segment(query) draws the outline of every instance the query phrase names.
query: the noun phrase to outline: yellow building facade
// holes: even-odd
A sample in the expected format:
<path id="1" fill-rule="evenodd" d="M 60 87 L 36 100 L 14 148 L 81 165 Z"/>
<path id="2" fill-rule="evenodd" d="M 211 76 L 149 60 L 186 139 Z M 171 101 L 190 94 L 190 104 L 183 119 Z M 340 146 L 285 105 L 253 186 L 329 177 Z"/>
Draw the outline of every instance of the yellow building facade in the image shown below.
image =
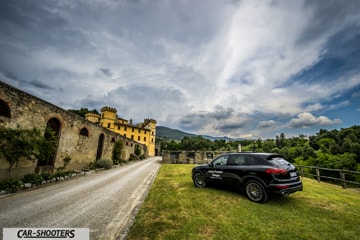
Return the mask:
<path id="1" fill-rule="evenodd" d="M 156 128 L 156 120 L 152 119 L 144 119 L 144 122 L 142 123 L 133 124 L 131 118 L 130 121 L 120 118 L 116 115 L 117 111 L 115 108 L 107 107 L 108 106 L 101 108 L 101 115 L 89 113 L 85 116 L 87 120 L 98 124 L 103 127 L 120 134 L 127 138 L 131 139 L 142 144 L 146 145 L 148 149 L 148 156 L 155 156 L 156 154 L 155 148 Z"/>

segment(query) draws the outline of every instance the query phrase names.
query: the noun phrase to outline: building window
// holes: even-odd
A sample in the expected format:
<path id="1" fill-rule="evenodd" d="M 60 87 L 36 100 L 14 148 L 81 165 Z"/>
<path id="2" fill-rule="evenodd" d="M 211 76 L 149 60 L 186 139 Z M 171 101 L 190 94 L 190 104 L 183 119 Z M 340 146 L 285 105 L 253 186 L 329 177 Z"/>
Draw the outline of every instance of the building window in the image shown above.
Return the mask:
<path id="1" fill-rule="evenodd" d="M 144 137 L 144 142 L 146 142 L 146 137 Z"/>
<path id="2" fill-rule="evenodd" d="M 112 127 L 111 126 L 110 122 L 109 124 L 108 122 L 108 128 Z"/>
<path id="3" fill-rule="evenodd" d="M 134 128 L 132 128 L 132 132 L 134 132 Z"/>
<path id="4" fill-rule="evenodd" d="M 151 142 L 154 142 L 152 137 Z"/>
<path id="5" fill-rule="evenodd" d="M 115 143 L 115 139 L 114 136 L 111 140 L 112 143 Z"/>
<path id="6" fill-rule="evenodd" d="M 140 128 L 138 132 L 141 133 L 141 129 Z"/>
<path id="7" fill-rule="evenodd" d="M 131 135 L 131 139 L 133 140 L 134 139 L 134 135 Z"/>
<path id="8" fill-rule="evenodd" d="M 120 130 L 120 126 L 118 126 L 118 130 Z"/>
<path id="9" fill-rule="evenodd" d="M 125 132 L 127 129 L 127 127 L 124 127 Z"/>
<path id="10" fill-rule="evenodd" d="M 124 134 L 124 137 L 126 137 L 126 134 Z"/>
<path id="11" fill-rule="evenodd" d="M 138 141 L 140 141 L 140 136 L 138 136 Z"/>

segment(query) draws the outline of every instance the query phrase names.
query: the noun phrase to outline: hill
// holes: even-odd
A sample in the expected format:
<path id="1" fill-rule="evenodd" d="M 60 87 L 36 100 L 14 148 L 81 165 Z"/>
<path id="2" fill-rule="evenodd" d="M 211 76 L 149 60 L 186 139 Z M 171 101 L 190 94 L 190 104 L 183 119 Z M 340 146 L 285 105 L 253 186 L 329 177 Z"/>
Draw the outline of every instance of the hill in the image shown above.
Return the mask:
<path id="1" fill-rule="evenodd" d="M 166 127 L 162 126 L 156 126 L 156 135 L 158 138 L 174 140 L 179 140 L 179 142 L 182 138 L 186 136 L 193 137 L 198 136 L 195 134 L 187 133 L 179 130 Z"/>
<path id="2" fill-rule="evenodd" d="M 199 135 L 185 132 L 175 129 L 170 128 L 163 126 L 157 126 L 156 129 L 156 135 L 158 138 L 174 140 L 178 140 L 178 141 L 182 140 L 182 138 L 186 136 L 191 137 L 201 136 L 206 139 L 212 140 L 224 140 L 228 141 L 237 140 L 242 140 L 240 139 L 234 139 L 226 137 L 227 136 L 221 137 L 215 137 L 207 135 Z"/>

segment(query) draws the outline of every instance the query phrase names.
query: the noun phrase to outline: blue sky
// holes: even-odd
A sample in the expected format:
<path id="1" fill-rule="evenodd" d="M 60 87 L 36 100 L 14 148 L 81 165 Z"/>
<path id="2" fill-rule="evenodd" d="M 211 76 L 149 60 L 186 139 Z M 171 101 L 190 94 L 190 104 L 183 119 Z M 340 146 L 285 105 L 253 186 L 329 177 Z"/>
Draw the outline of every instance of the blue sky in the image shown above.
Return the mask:
<path id="1" fill-rule="evenodd" d="M 283 132 L 287 138 L 301 134 L 314 135 L 321 129 L 338 129 L 359 125 L 360 111 L 360 0 L 290 0 L 286 1 L 266 0 L 133 0 L 58 0 L 2 0 L 0 4 L 0 80 L 66 109 L 79 109 L 83 107 L 100 110 L 104 105 L 116 108 L 119 117 L 139 122 L 146 118 L 156 119 L 158 124 L 192 133 L 239 138 L 273 138 Z"/>

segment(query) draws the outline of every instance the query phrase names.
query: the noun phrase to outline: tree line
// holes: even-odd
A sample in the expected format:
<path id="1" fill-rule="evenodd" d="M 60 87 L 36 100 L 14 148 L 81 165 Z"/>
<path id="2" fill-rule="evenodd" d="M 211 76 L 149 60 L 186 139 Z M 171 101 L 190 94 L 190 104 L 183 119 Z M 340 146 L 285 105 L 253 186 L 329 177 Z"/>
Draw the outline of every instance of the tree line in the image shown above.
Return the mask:
<path id="1" fill-rule="evenodd" d="M 157 141 L 160 141 L 162 150 L 206 151 L 237 151 L 241 145 L 241 151 L 264 152 L 270 152 L 279 153 L 283 155 L 285 159 L 297 165 L 316 166 L 337 169 L 344 169 L 356 171 L 360 171 L 360 126 L 354 126 L 337 130 L 328 130 L 322 129 L 314 136 L 299 135 L 295 137 L 287 138 L 283 132 L 274 139 L 268 139 L 264 140 L 260 138 L 252 140 L 238 140 L 234 141 L 216 140 L 212 141 L 199 136 L 193 137 L 185 136 L 181 141 L 157 139 Z"/>

